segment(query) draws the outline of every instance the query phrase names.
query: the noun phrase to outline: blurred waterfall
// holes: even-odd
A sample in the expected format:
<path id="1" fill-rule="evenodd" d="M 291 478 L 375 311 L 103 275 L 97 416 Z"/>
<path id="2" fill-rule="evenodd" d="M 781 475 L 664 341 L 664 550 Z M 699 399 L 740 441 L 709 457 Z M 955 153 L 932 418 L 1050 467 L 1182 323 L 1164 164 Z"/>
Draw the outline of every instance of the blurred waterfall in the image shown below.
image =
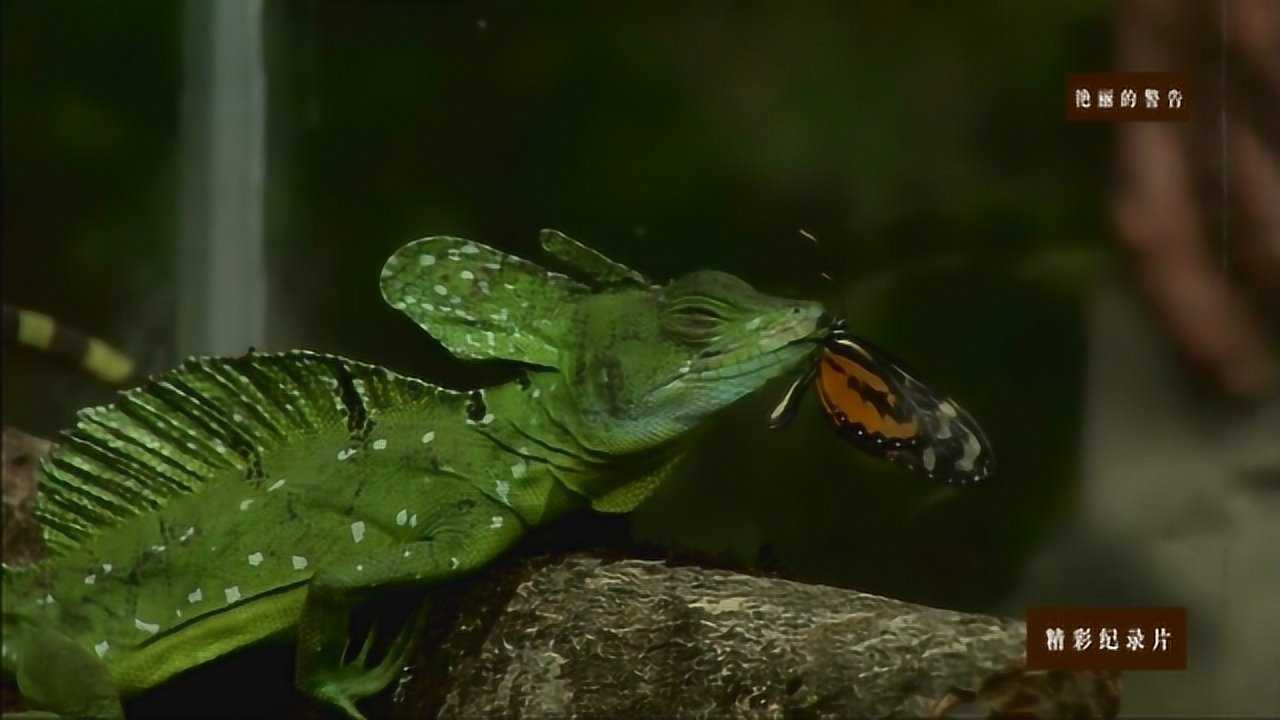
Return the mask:
<path id="1" fill-rule="evenodd" d="M 176 347 L 178 355 L 244 353 L 249 347 L 264 347 L 267 290 L 264 247 L 265 103 L 266 82 L 263 48 L 263 9 L 261 0 L 226 2 L 188 0 L 185 9 L 185 78 L 182 113 L 180 245 L 178 255 L 179 302 Z"/>

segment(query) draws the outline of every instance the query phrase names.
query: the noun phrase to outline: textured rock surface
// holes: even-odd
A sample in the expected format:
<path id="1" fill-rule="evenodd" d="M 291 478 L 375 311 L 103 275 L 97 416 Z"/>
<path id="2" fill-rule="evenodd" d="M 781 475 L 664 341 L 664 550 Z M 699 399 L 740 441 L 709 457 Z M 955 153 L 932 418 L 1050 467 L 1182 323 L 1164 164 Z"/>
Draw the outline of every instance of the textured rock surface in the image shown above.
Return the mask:
<path id="1" fill-rule="evenodd" d="M 858 592 L 661 563 L 572 557 L 523 563 L 502 570 L 497 594 L 491 578 L 459 594 L 455 627 L 420 662 L 414 676 L 402 685 L 393 712 L 397 717 L 592 717 L 751 718 L 784 717 L 923 717 L 968 707 L 977 712 L 1024 710 L 1037 716 L 1113 716 L 1118 688 L 1116 678 L 1083 674 L 1022 672 L 1025 630 L 1018 621 L 927 608 Z"/>

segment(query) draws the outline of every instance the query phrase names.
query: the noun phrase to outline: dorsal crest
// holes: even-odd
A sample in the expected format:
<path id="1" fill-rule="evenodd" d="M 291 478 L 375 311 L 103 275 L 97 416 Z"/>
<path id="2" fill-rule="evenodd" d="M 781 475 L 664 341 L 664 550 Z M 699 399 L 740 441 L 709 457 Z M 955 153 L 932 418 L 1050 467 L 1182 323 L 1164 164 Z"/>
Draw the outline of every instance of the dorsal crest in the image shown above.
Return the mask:
<path id="1" fill-rule="evenodd" d="M 172 498 L 196 492 L 212 479 L 227 476 L 249 479 L 261 476 L 263 455 L 317 429 L 346 426 L 353 435 L 359 435 L 371 420 L 371 408 L 384 407 L 401 396 L 420 396 L 437 388 L 370 365 L 304 351 L 277 354 L 257 354 L 228 358 L 195 358 L 123 394 L 115 404 L 81 410 L 76 427 L 65 434 L 61 446 L 41 461 L 41 485 L 35 513 L 51 554 L 64 554 L 104 529 L 165 505 Z"/>

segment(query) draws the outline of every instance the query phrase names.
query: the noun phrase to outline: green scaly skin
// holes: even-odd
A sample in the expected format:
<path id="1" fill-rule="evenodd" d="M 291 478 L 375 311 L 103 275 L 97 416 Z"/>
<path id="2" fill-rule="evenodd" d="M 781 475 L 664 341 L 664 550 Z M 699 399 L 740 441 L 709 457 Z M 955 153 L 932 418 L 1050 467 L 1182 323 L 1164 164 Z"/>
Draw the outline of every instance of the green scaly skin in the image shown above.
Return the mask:
<path id="1" fill-rule="evenodd" d="M 382 270 L 382 295 L 462 359 L 510 359 L 526 365 L 517 381 L 484 390 L 456 392 L 345 359 L 304 352 L 193 360 L 124 394 L 115 405 L 82 411 L 78 425 L 43 466 L 39 516 L 52 556 L 33 567 L 4 572 L 2 660 L 31 706 L 71 716 L 121 717 L 121 699 L 243 646 L 276 637 L 297 637 L 297 687 L 353 718 L 362 717 L 354 702 L 384 689 L 404 662 L 425 615 L 397 631 L 383 660 L 368 662 L 372 630 L 351 658 L 348 633 L 350 610 L 368 594 L 387 586 L 430 585 L 483 568 L 528 531 L 583 505 L 614 513 L 631 511 L 657 488 L 708 417 L 806 360 L 825 328 L 820 305 L 766 296 L 726 273 L 694 272 L 662 287 L 558 233 L 545 231 L 542 247 L 581 274 L 582 282 L 478 244 L 444 236 L 420 240 L 399 249 Z"/>

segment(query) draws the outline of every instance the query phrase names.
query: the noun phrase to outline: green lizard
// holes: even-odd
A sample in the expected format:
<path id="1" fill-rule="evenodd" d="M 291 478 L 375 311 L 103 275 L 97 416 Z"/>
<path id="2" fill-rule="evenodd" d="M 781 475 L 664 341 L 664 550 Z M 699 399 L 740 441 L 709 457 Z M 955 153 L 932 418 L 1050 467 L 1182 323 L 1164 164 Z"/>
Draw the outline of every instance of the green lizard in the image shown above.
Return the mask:
<path id="1" fill-rule="evenodd" d="M 127 392 L 114 405 L 83 410 L 76 427 L 44 463 L 38 511 L 50 557 L 31 567 L 4 569 L 2 662 L 31 706 L 73 716 L 120 717 L 121 700 L 231 651 L 272 637 L 296 637 L 296 686 L 305 693 L 359 719 L 356 701 L 384 689 L 404 662 L 418 624 L 411 621 L 395 634 L 382 661 L 369 661 L 373 630 L 348 654 L 349 613 L 363 596 L 390 586 L 430 585 L 480 569 L 517 542 L 526 531 L 584 505 L 609 514 L 631 511 L 660 485 L 707 417 L 812 358 L 829 324 L 820 304 L 765 296 L 730 274 L 698 271 L 661 286 L 554 231 L 544 231 L 542 246 L 581 275 L 576 280 L 479 244 L 436 236 L 405 245 L 387 261 L 381 277 L 382 296 L 462 359 L 507 359 L 524 364 L 516 382 L 459 393 L 351 360 L 305 352 L 194 359 Z"/>

